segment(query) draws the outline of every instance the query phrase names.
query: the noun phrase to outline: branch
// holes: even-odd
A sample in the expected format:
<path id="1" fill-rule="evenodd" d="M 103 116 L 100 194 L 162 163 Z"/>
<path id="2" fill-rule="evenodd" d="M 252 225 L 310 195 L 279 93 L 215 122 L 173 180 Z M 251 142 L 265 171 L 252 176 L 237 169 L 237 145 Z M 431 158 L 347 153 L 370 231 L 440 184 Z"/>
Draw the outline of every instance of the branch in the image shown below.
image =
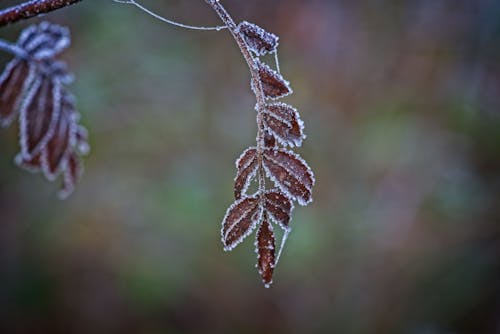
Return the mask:
<path id="1" fill-rule="evenodd" d="M 259 169 L 258 177 L 260 201 L 264 201 L 265 185 L 265 173 L 263 167 L 263 152 L 265 144 L 264 141 L 264 136 L 263 111 L 265 107 L 265 96 L 255 60 L 250 51 L 247 44 L 243 39 L 241 35 L 238 31 L 237 25 L 219 1 L 220 0 L 205 0 L 206 3 L 214 9 L 231 33 L 242 53 L 244 58 L 247 63 L 251 73 L 253 83 L 252 88 L 257 101 L 256 109 L 257 113 L 257 150 Z"/>
<path id="2" fill-rule="evenodd" d="M 26 19 L 32 18 L 41 14 L 47 13 L 79 2 L 80 0 L 32 0 L 22 4 L 16 5 L 6 9 L 0 11 L 0 27 Z"/>

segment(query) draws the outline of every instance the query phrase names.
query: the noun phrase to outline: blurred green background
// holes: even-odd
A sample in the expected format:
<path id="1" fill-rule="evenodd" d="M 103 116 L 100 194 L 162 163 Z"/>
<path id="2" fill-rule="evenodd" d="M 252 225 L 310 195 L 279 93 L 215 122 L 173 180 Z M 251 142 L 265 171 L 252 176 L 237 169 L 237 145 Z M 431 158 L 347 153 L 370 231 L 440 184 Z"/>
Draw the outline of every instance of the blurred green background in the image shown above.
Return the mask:
<path id="1" fill-rule="evenodd" d="M 296 92 L 285 100 L 300 110 L 309 137 L 298 151 L 317 173 L 313 205 L 295 208 L 292 232 L 276 272 L 273 288 L 265 290 L 256 271 L 252 237 L 228 255 L 220 243 L 220 222 L 233 197 L 234 160 L 256 139 L 255 114 L 247 67 L 228 32 L 193 32 L 165 25 L 132 7 L 102 0 L 89 0 L 41 18 L 71 27 L 74 45 L 63 56 L 76 76 L 74 88 L 83 124 L 89 128 L 92 152 L 85 160 L 85 174 L 75 193 L 66 202 L 56 199 L 57 185 L 18 169 L 12 162 L 18 148 L 16 126 L 0 131 L 0 333 L 406 333 L 413 334 L 500 333 L 500 2 L 495 0 L 458 0 L 374 1 L 223 0 L 235 19 L 252 21 L 279 35 L 282 71 Z M 192 24 L 220 24 L 216 16 L 202 0 L 143 1 L 147 5 L 168 17 Z M 39 19 L 1 28 L 0 37 L 14 42 L 20 30 Z M 2 9 L 17 1 L 0 1 Z M 1 54 L 2 67 L 10 56 Z"/>

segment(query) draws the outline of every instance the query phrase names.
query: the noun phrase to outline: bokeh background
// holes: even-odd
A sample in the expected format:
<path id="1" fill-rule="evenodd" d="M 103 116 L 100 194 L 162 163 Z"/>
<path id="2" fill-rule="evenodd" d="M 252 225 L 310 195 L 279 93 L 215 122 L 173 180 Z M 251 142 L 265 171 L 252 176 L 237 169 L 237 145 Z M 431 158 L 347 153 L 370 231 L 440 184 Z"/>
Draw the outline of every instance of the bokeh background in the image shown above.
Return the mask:
<path id="1" fill-rule="evenodd" d="M 13 160 L 18 148 L 16 125 L 0 132 L 0 333 L 407 333 L 411 334 L 500 333 L 500 2 L 495 0 L 460 0 L 375 1 L 223 0 L 236 20 L 250 20 L 279 35 L 282 71 L 296 92 L 285 100 L 300 110 L 309 137 L 298 151 L 310 164 L 318 177 L 312 206 L 295 208 L 290 237 L 270 289 L 263 288 L 254 265 L 256 261 L 252 237 L 228 255 L 220 244 L 220 222 L 232 200 L 234 161 L 246 147 L 254 143 L 256 132 L 254 102 L 249 86 L 249 72 L 228 32 L 194 32 L 168 26 L 129 6 L 101 0 L 88 0 L 42 18 L 71 27 L 74 45 L 63 56 L 77 77 L 73 88 L 84 125 L 89 129 L 92 152 L 85 160 L 86 172 L 75 193 L 66 202 L 56 199 L 57 185 L 14 167 Z M 217 16 L 200 0 L 143 1 L 147 5 L 168 17 L 191 24 L 218 25 Z M 0 37 L 13 41 L 28 21 L 1 29 Z M 3 0 L 2 8 L 18 2 Z M 1 54 L 2 67 L 10 57 Z"/>

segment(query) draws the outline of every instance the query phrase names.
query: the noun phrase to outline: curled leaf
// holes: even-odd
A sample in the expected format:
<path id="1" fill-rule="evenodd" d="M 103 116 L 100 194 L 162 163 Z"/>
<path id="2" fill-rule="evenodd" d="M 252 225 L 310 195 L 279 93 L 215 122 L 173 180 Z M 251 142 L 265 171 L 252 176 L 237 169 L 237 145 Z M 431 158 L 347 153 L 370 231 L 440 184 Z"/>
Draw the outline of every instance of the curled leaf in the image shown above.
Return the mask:
<path id="1" fill-rule="evenodd" d="M 259 272 L 266 287 L 269 287 L 272 282 L 273 271 L 274 271 L 276 257 L 275 256 L 275 238 L 273 230 L 271 225 L 268 220 L 266 213 L 264 213 L 262 222 L 258 230 L 256 237 L 256 251 L 258 256 L 258 260 L 257 267 Z"/>
<path id="2" fill-rule="evenodd" d="M 253 52 L 258 56 L 262 56 L 268 53 L 271 53 L 277 50 L 278 42 L 279 38 L 275 35 L 266 31 L 262 28 L 252 23 L 246 21 L 242 21 L 238 26 L 238 30 L 242 36 L 252 52 Z"/>
<path id="3" fill-rule="evenodd" d="M 64 62 L 57 60 L 56 56 L 70 45 L 69 29 L 42 21 L 42 23 L 25 28 L 17 42 L 16 48 L 16 58 L 8 64 L 4 72 L 0 77 L 0 124 L 8 125 L 19 111 L 21 153 L 16 156 L 15 161 L 19 166 L 33 172 L 43 171 L 46 178 L 53 181 L 60 173 L 64 174 L 63 186 L 59 197 L 67 197 L 72 191 L 82 171 L 79 155 L 87 154 L 89 150 L 87 130 L 78 124 L 79 116 L 74 103 L 74 98 L 68 91 L 66 86 L 72 82 L 73 78 Z"/>
<path id="4" fill-rule="evenodd" d="M 265 209 L 271 219 L 278 224 L 285 230 L 290 230 L 289 225 L 291 218 L 291 212 L 293 209 L 293 204 L 288 197 L 276 190 L 266 192 L 265 197 Z"/>
<path id="5" fill-rule="evenodd" d="M 34 69 L 26 61 L 15 59 L 8 63 L 4 71 L 0 77 L 0 125 L 4 126 L 8 126 L 15 118 L 23 97 L 27 89 L 32 82 Z"/>
<path id="6" fill-rule="evenodd" d="M 312 201 L 312 188 L 315 181 L 312 171 L 305 161 L 301 157 L 294 153 L 283 149 L 265 149 L 264 156 L 263 165 L 268 176 L 283 193 L 292 200 L 296 200 L 301 205 L 306 205 Z"/>
<path id="7" fill-rule="evenodd" d="M 53 58 L 60 53 L 70 45 L 70 34 L 67 28 L 47 22 L 41 22 L 40 24 L 31 26 L 25 29 L 20 36 L 17 42 L 17 45 L 25 50 L 33 59 L 38 60 Z"/>
<path id="8" fill-rule="evenodd" d="M 38 153 L 38 154 L 32 157 L 28 157 L 21 155 L 23 154 L 18 154 L 15 158 L 15 163 L 20 167 L 26 170 L 34 173 L 40 171 L 42 167 L 41 157 L 41 153 Z"/>
<path id="9" fill-rule="evenodd" d="M 229 207 L 223 220 L 221 233 L 224 250 L 228 251 L 231 250 L 244 240 L 255 228 L 262 216 L 262 209 L 259 204 L 259 199 L 256 197 L 245 197 L 235 202 Z"/>
<path id="10" fill-rule="evenodd" d="M 296 109 L 289 105 L 282 103 L 275 103 L 266 105 L 263 115 L 264 117 L 264 124 L 267 130 L 275 136 L 281 144 L 292 146 L 301 146 L 302 142 L 305 137 L 303 133 L 303 123 Z"/>
<path id="11" fill-rule="evenodd" d="M 245 150 L 236 162 L 237 171 L 237 175 L 235 179 L 234 194 L 236 199 L 240 199 L 243 193 L 245 193 L 249 186 L 251 181 L 255 177 L 258 167 L 257 152 L 255 148 L 249 148 Z"/>
<path id="12" fill-rule="evenodd" d="M 48 78 L 44 77 L 36 79 L 30 88 L 20 108 L 20 126 L 21 136 L 20 134 L 22 154 L 28 157 L 35 155 L 44 147 L 53 135 L 57 120 L 60 113 L 61 93 L 60 86 Z"/>
<path id="13" fill-rule="evenodd" d="M 257 71 L 258 71 L 262 87 L 266 98 L 277 99 L 288 95 L 292 93 L 289 82 L 284 79 L 279 73 L 275 71 L 267 65 L 263 63 L 256 59 Z"/>
<path id="14" fill-rule="evenodd" d="M 64 199 L 68 197 L 73 191 L 76 183 L 77 183 L 83 172 L 83 168 L 80 161 L 79 157 L 72 151 L 67 157 L 67 161 L 64 167 L 64 172 L 63 185 L 61 189 L 58 194 L 59 198 Z"/>
<path id="15" fill-rule="evenodd" d="M 63 111 L 58 119 L 56 125 L 53 135 L 46 145 L 42 152 L 42 160 L 44 175 L 50 180 L 54 180 L 57 176 L 64 168 L 72 148 L 72 144 L 74 141 L 74 134 L 73 123 L 71 119 L 71 115 Z"/>

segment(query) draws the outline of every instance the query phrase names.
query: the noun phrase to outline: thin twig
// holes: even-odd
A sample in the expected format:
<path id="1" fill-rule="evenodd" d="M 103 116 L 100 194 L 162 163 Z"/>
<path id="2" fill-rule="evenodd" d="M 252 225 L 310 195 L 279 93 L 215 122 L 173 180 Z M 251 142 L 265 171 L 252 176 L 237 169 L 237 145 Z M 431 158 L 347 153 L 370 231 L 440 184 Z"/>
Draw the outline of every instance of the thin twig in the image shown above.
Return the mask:
<path id="1" fill-rule="evenodd" d="M 275 52 L 274 50 L 274 55 L 276 67 L 278 73 L 282 73 L 280 71 L 280 67 L 278 55 L 278 49 L 276 48 Z"/>
<path id="2" fill-rule="evenodd" d="M 82 0 L 33 0 L 17 5 L 16 5 L 0 11 L 0 26 L 3 26 L 23 20 L 27 19 L 46 13 L 71 5 L 81 1 Z"/>
<path id="3" fill-rule="evenodd" d="M 194 30 L 213 31 L 219 31 L 228 27 L 224 26 L 207 27 L 203 26 L 196 26 L 188 25 L 171 20 L 163 17 L 150 10 L 134 0 L 112 0 L 115 2 L 123 4 L 128 4 L 136 6 L 136 7 L 157 19 L 166 23 L 182 28 Z"/>

